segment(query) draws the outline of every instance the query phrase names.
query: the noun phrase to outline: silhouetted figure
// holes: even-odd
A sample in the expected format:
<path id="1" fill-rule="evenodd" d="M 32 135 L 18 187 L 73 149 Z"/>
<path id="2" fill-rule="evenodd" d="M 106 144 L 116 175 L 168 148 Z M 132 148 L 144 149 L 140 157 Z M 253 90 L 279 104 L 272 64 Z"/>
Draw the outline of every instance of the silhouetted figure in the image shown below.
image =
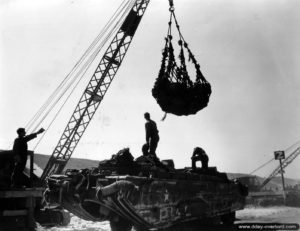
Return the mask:
<path id="1" fill-rule="evenodd" d="M 151 155 L 149 152 L 149 146 L 147 143 L 143 145 L 142 148 L 143 157 L 145 158 L 146 156 L 146 159 L 152 163 L 157 167 L 161 168 L 167 171 L 169 171 L 169 168 L 161 162 L 157 156 L 155 155 Z"/>
<path id="2" fill-rule="evenodd" d="M 42 127 L 38 132 L 37 132 L 26 136 L 26 132 L 24 128 L 20 128 L 18 129 L 17 130 L 18 138 L 15 139 L 13 147 L 13 152 L 15 164 L 14 170 L 12 174 L 12 187 L 21 187 L 23 182 L 22 181 L 22 175 L 26 165 L 27 159 L 27 155 L 28 147 L 27 142 L 37 137 L 37 135 L 45 131 Z"/>
<path id="3" fill-rule="evenodd" d="M 143 156 L 149 156 L 149 146 L 147 143 L 142 146 L 142 150 Z"/>
<path id="4" fill-rule="evenodd" d="M 159 140 L 159 132 L 157 128 L 156 123 L 152 120 L 150 119 L 150 115 L 147 111 L 144 115 L 144 119 L 145 118 L 147 122 L 145 123 L 146 137 L 146 142 L 149 146 L 149 154 L 152 155 L 156 156 L 156 150 Z"/>
<path id="5" fill-rule="evenodd" d="M 203 171 L 208 170 L 208 163 L 209 159 L 206 153 L 202 148 L 198 147 L 197 147 L 195 148 L 194 149 L 193 154 L 191 158 L 192 160 L 192 169 L 195 170 L 196 170 L 196 163 L 197 161 L 201 161 Z"/>

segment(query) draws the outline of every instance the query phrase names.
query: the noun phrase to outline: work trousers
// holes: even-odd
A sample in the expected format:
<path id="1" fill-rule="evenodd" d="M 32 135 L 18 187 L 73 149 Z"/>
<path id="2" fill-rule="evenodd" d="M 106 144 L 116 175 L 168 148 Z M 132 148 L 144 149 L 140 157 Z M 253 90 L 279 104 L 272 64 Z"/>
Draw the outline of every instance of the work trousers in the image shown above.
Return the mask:
<path id="1" fill-rule="evenodd" d="M 17 187 L 23 186 L 24 183 L 22 179 L 23 179 L 23 172 L 25 168 L 27 160 L 27 159 L 25 160 L 21 160 L 20 162 L 16 162 L 15 165 L 12 176 L 12 186 Z"/>
<path id="2" fill-rule="evenodd" d="M 149 147 L 149 154 L 152 155 L 156 156 L 156 150 L 158 145 L 159 139 L 159 137 L 155 138 L 151 138 L 150 140 Z"/>

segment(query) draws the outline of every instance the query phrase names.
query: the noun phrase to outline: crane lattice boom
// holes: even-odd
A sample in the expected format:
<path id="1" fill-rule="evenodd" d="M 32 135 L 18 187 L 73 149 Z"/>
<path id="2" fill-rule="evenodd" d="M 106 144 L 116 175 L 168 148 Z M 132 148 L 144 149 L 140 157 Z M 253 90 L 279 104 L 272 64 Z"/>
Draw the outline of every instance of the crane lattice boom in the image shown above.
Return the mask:
<path id="1" fill-rule="evenodd" d="M 137 28 L 142 17 L 150 1 L 151 0 L 137 0 L 134 4 L 131 10 L 106 51 L 103 56 L 76 107 L 61 137 L 48 162 L 41 177 L 43 179 L 44 179 L 51 174 L 60 174 L 66 165 L 79 141 L 96 111 L 103 99 L 121 64 Z"/>
<path id="2" fill-rule="evenodd" d="M 282 161 L 282 169 L 284 169 L 297 157 L 300 153 L 300 146 L 296 148 L 287 158 Z M 260 187 L 262 188 L 274 177 L 275 177 L 279 172 L 280 174 L 281 168 L 279 165 L 263 182 Z"/>

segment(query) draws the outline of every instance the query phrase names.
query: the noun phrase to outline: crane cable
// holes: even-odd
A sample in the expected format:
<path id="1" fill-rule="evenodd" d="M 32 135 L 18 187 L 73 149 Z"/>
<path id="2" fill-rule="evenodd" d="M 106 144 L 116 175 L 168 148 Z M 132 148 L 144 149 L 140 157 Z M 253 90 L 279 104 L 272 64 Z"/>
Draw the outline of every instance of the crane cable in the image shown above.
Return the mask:
<path id="1" fill-rule="evenodd" d="M 300 140 L 298 141 L 289 147 L 285 150 L 284 149 L 285 153 L 290 152 L 294 152 L 292 151 L 296 148 L 294 147 L 299 147 L 300 145 Z M 255 172 L 259 170 L 271 162 L 275 160 L 273 157 L 272 159 L 271 159 L 259 167 L 254 170 L 250 173 L 248 174 L 251 175 Z"/>
<path id="2" fill-rule="evenodd" d="M 93 57 L 90 62 L 88 67 L 86 68 L 85 69 L 81 77 L 77 82 L 75 86 L 74 85 L 72 90 L 66 99 L 57 112 L 54 117 L 51 121 L 46 130 L 47 131 L 51 126 L 59 114 L 70 97 L 78 85 L 80 81 L 88 69 L 90 65 L 94 59 L 98 54 L 102 47 L 98 47 L 100 48 L 95 52 L 94 53 Z M 35 150 L 45 135 L 46 133 L 45 131 L 42 136 L 41 136 L 33 150 Z M 119 20 L 115 27 L 115 30 L 113 30 L 109 33 L 111 34 L 115 32 L 118 28 L 118 23 L 119 25 L 122 21 L 123 20 Z M 106 40 L 111 36 L 109 35 Z M 35 129 L 37 129 L 38 126 L 37 125 Z M 130 7 L 129 7 L 130 9 L 132 8 Z M 45 118 L 44 116 L 43 120 Z"/>
<path id="3" fill-rule="evenodd" d="M 72 74 L 76 71 L 86 58 L 89 54 L 94 48 L 103 36 L 107 33 L 108 29 L 114 22 L 120 14 L 120 12 L 124 9 L 126 5 L 130 5 L 129 1 L 127 1 L 124 5 L 125 0 L 124 0 L 113 15 L 105 26 L 93 42 L 85 52 L 78 62 L 74 66 L 71 71 L 59 85 L 56 89 L 50 96 L 44 104 L 38 111 L 31 120 L 27 123 L 26 128 L 29 130 L 37 120 L 47 108 L 59 93 L 59 91 L 65 92 L 61 90 L 70 78 L 71 80 Z M 106 42 L 108 38 L 106 38 L 99 46 L 103 46 Z M 77 75 L 72 79 L 78 78 L 78 73 Z M 70 83 L 65 89 L 66 90 L 69 86 L 70 88 Z M 69 81 L 72 83 L 75 81 Z"/>
<path id="4" fill-rule="evenodd" d="M 98 47 L 96 51 L 94 51 L 93 55 L 91 55 L 87 61 L 76 75 L 74 79 L 74 80 L 79 77 L 79 74 L 82 73 L 82 74 L 79 80 L 75 86 L 74 87 L 70 94 L 72 94 L 72 93 L 82 78 L 85 73 L 88 69 L 91 64 L 97 56 L 99 52 L 102 48 L 105 43 L 106 43 L 113 33 L 117 28 L 120 23 L 120 19 L 115 26 L 109 33 L 99 47 Z M 58 102 L 65 93 L 66 95 L 66 91 L 63 91 L 60 96 L 53 105 L 53 107 L 48 110 L 47 114 L 49 114 L 49 113 L 51 110 Z M 74 85 L 74 81 L 73 81 L 68 84 L 68 86 L 64 89 L 68 90 L 73 83 Z M 46 117 L 45 115 L 43 119 Z M 34 128 L 37 129 L 37 128 L 38 127 Z M 129 8 L 128 6 L 127 8 Z M 124 17 L 124 14 L 123 15 Z"/>
<path id="5" fill-rule="evenodd" d="M 89 47 L 82 57 L 76 64 L 70 72 L 56 89 L 50 96 L 45 103 L 38 111 L 34 116 L 27 124 L 28 129 L 31 129 L 36 122 L 36 125 L 32 130 L 36 130 L 48 115 L 67 92 L 73 83 L 74 85 L 72 89 L 69 94 L 52 120 L 46 130 L 50 127 L 67 101 L 70 97 L 88 69 L 103 47 L 111 37 L 114 32 L 118 29 L 130 10 L 133 6 L 135 1 L 133 0 L 127 0 L 127 2 L 124 0 L 112 17 L 101 32 Z M 64 89 L 63 88 L 67 83 L 68 80 L 71 79 L 72 74 L 78 69 L 85 59 L 88 59 L 82 66 L 80 70 L 72 79 Z M 91 52 L 105 34 L 107 34 L 103 40 L 93 53 L 87 58 L 86 58 Z M 40 118 L 48 107 L 50 107 L 38 123 L 36 121 Z M 44 136 L 46 132 L 44 132 L 34 149 L 36 148 Z M 108 32 L 108 28 L 112 26 L 114 24 L 113 28 Z M 50 106 L 54 100 L 56 101 Z M 61 92 L 59 96 L 57 95 Z M 80 73 L 81 75 L 79 79 Z"/>
<path id="6" fill-rule="evenodd" d="M 101 44 L 101 45 L 97 47 L 97 51 L 96 49 L 93 53 L 83 65 L 83 67 L 81 67 L 80 71 L 76 73 L 76 74 L 73 81 L 70 81 L 68 85 L 65 89 L 65 91 L 62 91 L 59 97 L 53 104 L 51 108 L 49 108 L 49 109 L 42 119 L 39 124 L 37 124 L 35 128 L 32 130 L 36 130 L 39 126 L 41 123 L 47 116 L 55 106 L 66 93 L 69 88 L 75 83 L 75 80 L 79 78 L 79 79 L 73 88 L 70 94 L 67 98 L 66 101 L 67 101 L 69 97 L 73 92 L 78 85 L 79 83 L 82 79 L 84 75 L 90 66 L 101 50 L 103 46 L 108 40 L 116 29 L 119 22 L 115 25 L 115 26 L 109 33 Z M 80 75 L 80 79 L 79 77 Z"/>
<path id="7" fill-rule="evenodd" d="M 259 170 L 274 160 L 274 158 L 271 159 L 259 167 L 254 170 L 250 173 L 248 174 L 251 175 Z"/>

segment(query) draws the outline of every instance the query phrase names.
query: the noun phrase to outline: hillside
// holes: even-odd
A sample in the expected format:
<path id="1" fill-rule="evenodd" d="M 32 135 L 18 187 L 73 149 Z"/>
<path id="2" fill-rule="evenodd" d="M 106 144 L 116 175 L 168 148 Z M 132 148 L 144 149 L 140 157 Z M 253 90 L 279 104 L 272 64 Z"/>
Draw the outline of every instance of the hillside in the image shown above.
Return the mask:
<path id="1" fill-rule="evenodd" d="M 282 187 L 282 181 L 281 176 L 277 176 L 270 180 L 270 182 L 264 187 L 267 189 L 275 190 L 283 188 Z M 284 178 L 285 182 L 285 186 L 287 187 L 292 186 L 296 186 L 294 185 L 300 184 L 300 179 L 298 179 Z M 249 174 L 233 173 L 227 173 L 228 178 L 231 179 L 247 176 L 249 176 Z M 259 176 L 255 176 L 261 185 L 261 183 L 266 179 L 264 178 Z"/>
<path id="2" fill-rule="evenodd" d="M 80 169 L 96 167 L 98 166 L 99 161 L 95 160 L 84 159 L 78 158 L 71 158 L 68 162 L 66 166 L 66 169 Z M 37 165 L 43 169 L 44 169 L 50 157 L 50 156 L 47 155 L 35 154 L 35 158 L 34 160 Z"/>

